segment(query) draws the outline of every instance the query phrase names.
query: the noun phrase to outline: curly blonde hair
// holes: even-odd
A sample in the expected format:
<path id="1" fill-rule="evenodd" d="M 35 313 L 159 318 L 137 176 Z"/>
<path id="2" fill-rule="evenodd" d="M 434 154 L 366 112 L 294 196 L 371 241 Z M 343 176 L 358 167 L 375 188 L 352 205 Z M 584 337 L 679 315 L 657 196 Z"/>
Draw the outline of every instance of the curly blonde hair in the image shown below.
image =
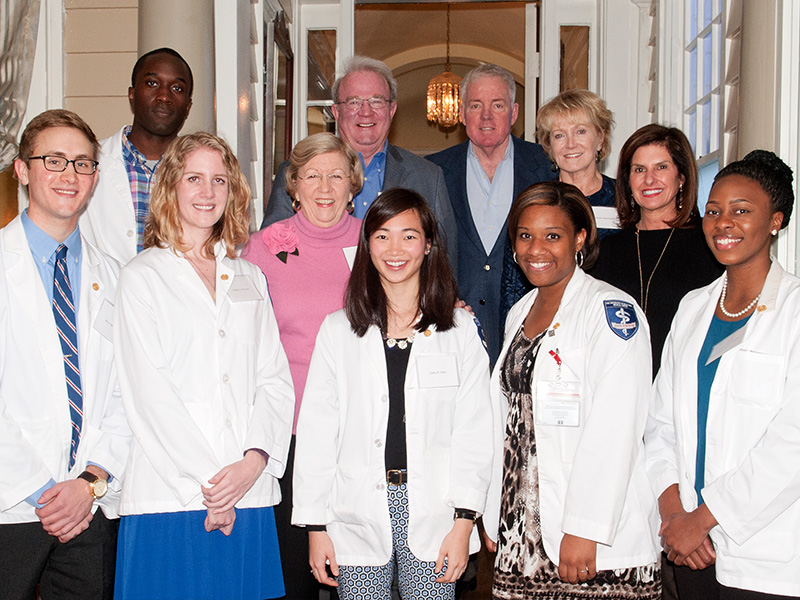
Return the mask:
<path id="1" fill-rule="evenodd" d="M 144 248 L 154 247 L 169 248 L 183 252 L 190 250 L 191 246 L 184 241 L 176 187 L 184 173 L 186 157 L 192 152 L 201 148 L 208 148 L 220 152 L 228 180 L 228 196 L 223 215 L 215 225 L 203 248 L 208 256 L 214 256 L 214 247 L 220 239 L 225 243 L 227 257 L 236 258 L 236 246 L 246 243 L 248 239 L 250 219 L 250 187 L 232 150 L 223 139 L 207 132 L 197 132 L 177 138 L 171 143 L 162 157 L 150 203 L 150 213 L 146 223 L 144 237 Z"/>

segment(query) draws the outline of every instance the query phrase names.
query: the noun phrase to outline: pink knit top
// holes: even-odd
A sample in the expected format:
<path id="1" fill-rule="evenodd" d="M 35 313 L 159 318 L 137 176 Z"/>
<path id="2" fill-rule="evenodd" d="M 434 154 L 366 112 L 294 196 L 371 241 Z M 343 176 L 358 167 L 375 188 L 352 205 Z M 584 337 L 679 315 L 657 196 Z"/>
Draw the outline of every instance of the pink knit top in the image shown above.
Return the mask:
<path id="1" fill-rule="evenodd" d="M 292 217 L 275 223 L 252 235 L 242 254 L 244 258 L 261 268 L 267 279 L 269 293 L 273 305 L 282 343 L 289 361 L 296 397 L 293 434 L 296 430 L 297 418 L 306 381 L 310 361 L 318 331 L 325 316 L 343 307 L 345 290 L 350 274 L 350 267 L 344 249 L 348 249 L 352 261 L 359 238 L 361 220 L 347 214 L 335 225 L 329 228 L 321 228 L 313 225 L 299 212 Z"/>

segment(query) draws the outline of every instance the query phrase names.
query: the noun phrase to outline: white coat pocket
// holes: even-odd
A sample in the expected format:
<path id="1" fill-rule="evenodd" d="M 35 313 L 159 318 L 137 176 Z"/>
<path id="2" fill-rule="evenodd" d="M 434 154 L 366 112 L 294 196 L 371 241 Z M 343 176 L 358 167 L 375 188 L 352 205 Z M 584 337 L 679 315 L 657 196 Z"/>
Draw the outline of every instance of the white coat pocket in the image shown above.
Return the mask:
<path id="1" fill-rule="evenodd" d="M 772 355 L 744 349 L 740 349 L 734 357 L 731 372 L 731 382 L 729 386 L 734 404 L 767 410 L 773 410 L 780 405 L 785 383 L 784 357 L 780 355 Z"/>

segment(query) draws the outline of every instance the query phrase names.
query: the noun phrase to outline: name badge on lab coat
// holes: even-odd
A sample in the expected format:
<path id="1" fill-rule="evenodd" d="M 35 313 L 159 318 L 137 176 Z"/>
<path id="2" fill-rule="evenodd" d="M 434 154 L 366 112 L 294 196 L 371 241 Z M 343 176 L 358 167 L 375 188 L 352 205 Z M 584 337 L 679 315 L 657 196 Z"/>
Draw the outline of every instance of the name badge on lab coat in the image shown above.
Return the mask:
<path id="1" fill-rule="evenodd" d="M 459 384 L 458 371 L 458 364 L 455 355 L 424 355 L 417 358 L 416 365 L 420 388 L 431 388 L 456 386 Z"/>
<path id="2" fill-rule="evenodd" d="M 569 381 L 538 381 L 536 385 L 536 422 L 542 425 L 569 427 L 578 427 L 580 423 L 580 400 L 581 386 L 579 382 Z"/>
<path id="3" fill-rule="evenodd" d="M 109 341 L 113 343 L 113 322 L 114 308 L 112 303 L 108 299 L 104 299 L 103 303 L 98 312 L 94 324 L 94 329 Z"/>
<path id="4" fill-rule="evenodd" d="M 236 275 L 230 288 L 228 294 L 232 302 L 241 302 L 262 300 L 263 296 L 255 286 L 249 275 Z"/>

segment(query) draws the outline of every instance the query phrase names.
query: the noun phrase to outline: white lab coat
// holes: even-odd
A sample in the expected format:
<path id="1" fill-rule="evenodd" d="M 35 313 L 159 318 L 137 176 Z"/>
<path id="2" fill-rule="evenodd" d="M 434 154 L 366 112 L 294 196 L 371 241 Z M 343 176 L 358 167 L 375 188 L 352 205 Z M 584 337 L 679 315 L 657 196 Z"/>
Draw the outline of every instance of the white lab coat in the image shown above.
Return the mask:
<path id="1" fill-rule="evenodd" d="M 96 463 L 114 475 L 106 495 L 95 502 L 109 519 L 117 516 L 119 494 L 130 443 L 130 435 L 119 393 L 114 365 L 111 325 L 119 265 L 82 239 L 81 279 L 78 324 L 84 413 L 81 437 L 73 470 L 68 470 L 71 439 L 71 425 L 62 351 L 51 306 L 33 258 L 21 221 L 18 216 L 0 232 L 0 399 L 0 523 L 37 522 L 38 518 L 26 499 L 52 479 L 58 482 L 74 478 L 84 470 L 88 462 Z"/>
<path id="2" fill-rule="evenodd" d="M 531 384 L 534 396 L 535 433 L 539 475 L 541 526 L 545 551 L 552 562 L 558 564 L 562 536 L 567 533 L 597 542 L 597 570 L 625 568 L 655 563 L 658 556 L 656 502 L 646 477 L 642 437 L 646 420 L 651 381 L 651 363 L 649 331 L 645 317 L 632 298 L 616 288 L 589 276 L 577 267 L 566 288 L 559 308 L 540 345 Z M 533 290 L 514 306 L 507 316 L 505 342 L 492 377 L 491 387 L 495 416 L 495 465 L 484 525 L 491 538 L 496 539 L 499 520 L 505 435 L 508 402 L 500 387 L 500 373 L 508 348 L 536 299 L 537 290 Z M 558 367 L 551 350 L 562 359 L 561 380 L 581 382 L 579 427 L 569 427 L 543 424 L 543 399 L 537 399 L 536 382 L 557 380 Z M 638 330 L 626 340 L 612 331 L 604 306 L 605 300 L 620 300 L 635 306 Z"/>
<path id="3" fill-rule="evenodd" d="M 264 473 L 236 506 L 240 508 L 262 507 L 277 504 L 281 498 L 277 480 L 285 469 L 294 412 L 294 394 L 287 360 L 284 354 L 263 274 L 244 259 L 228 259 L 221 244 L 217 244 L 216 304 L 190 263 L 170 249 L 153 248 L 143 251 L 122 270 L 117 296 L 114 343 L 124 406 L 134 437 L 120 509 L 122 515 L 203 510 L 201 487 L 222 468 L 241 459 L 245 451 L 253 448 L 265 450 L 270 457 Z"/>
<path id="4" fill-rule="evenodd" d="M 800 386 L 800 279 L 785 272 L 775 260 L 764 283 L 759 305 L 742 330 L 743 338 L 722 354 L 710 393 L 709 403 L 703 499 L 719 524 L 710 533 L 716 552 L 716 577 L 725 586 L 782 595 L 800 596 Z M 722 289 L 722 279 L 685 296 L 675 317 L 655 384 L 646 437 L 648 471 L 656 497 L 670 486 L 678 482 L 682 504 L 688 512 L 697 508 L 695 483 L 697 436 L 697 361 Z"/>
<path id="5" fill-rule="evenodd" d="M 125 126 L 116 133 L 101 141 L 98 171 L 98 182 L 86 209 L 80 219 L 81 232 L 89 241 L 124 265 L 137 254 L 136 222 L 128 175 L 122 152 L 122 138 Z"/>
<path id="6" fill-rule="evenodd" d="M 343 310 L 328 315 L 320 328 L 311 362 L 297 427 L 292 523 L 300 525 L 326 524 L 340 565 L 383 565 L 391 558 L 392 540 L 386 487 L 385 444 L 389 410 L 387 370 L 381 332 L 372 326 L 362 339 L 353 333 Z M 492 464 L 492 418 L 488 392 L 489 360 L 472 317 L 462 309 L 456 311 L 456 327 L 442 333 L 431 327 L 428 334 L 418 332 L 412 345 L 404 388 L 405 393 L 409 515 L 408 542 L 413 555 L 424 562 L 436 560 L 443 539 L 453 527 L 453 508 L 468 508 L 483 513 Z M 425 373 L 446 372 L 448 386 L 428 386 Z M 475 529 L 470 539 L 470 552 L 476 552 L 481 546 Z"/>

